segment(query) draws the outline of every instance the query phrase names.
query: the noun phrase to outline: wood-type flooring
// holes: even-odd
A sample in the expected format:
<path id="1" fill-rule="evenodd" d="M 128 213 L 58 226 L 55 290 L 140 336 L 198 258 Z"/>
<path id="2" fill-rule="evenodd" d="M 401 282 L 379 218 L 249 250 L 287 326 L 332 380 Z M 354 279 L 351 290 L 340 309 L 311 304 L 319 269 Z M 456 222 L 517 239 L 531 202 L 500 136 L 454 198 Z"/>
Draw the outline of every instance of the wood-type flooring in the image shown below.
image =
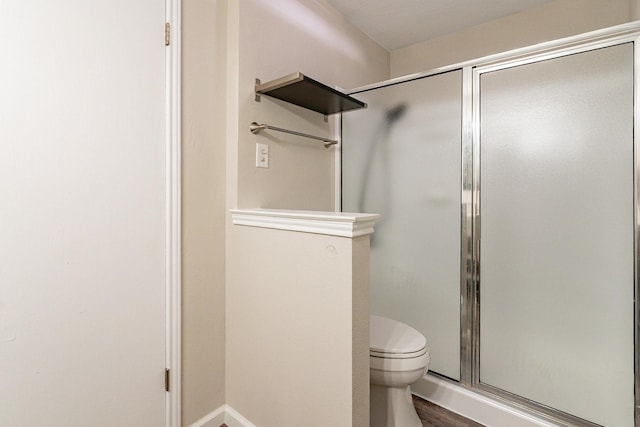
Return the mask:
<path id="1" fill-rule="evenodd" d="M 421 420 L 423 427 L 484 427 L 483 425 L 459 415 L 445 409 L 430 402 L 424 400 L 416 396 L 413 396 L 414 405 Z"/>
<path id="2" fill-rule="evenodd" d="M 413 396 L 414 405 L 419 416 L 422 422 L 422 427 L 484 427 L 483 425 L 461 416 L 445 409 L 432 403 L 415 396 Z M 227 427 L 224 423 L 221 427 Z"/>

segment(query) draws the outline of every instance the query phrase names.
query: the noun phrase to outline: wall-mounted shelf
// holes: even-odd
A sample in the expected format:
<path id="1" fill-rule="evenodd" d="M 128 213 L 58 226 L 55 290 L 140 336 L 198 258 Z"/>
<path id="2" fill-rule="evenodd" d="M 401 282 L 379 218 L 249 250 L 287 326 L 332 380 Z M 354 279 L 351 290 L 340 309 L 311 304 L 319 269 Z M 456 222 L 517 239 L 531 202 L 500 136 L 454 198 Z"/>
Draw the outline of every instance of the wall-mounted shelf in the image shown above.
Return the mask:
<path id="1" fill-rule="evenodd" d="M 366 107 L 366 103 L 360 101 L 335 89 L 325 85 L 298 72 L 277 79 L 263 84 L 256 78 L 255 94 L 256 92 L 256 101 L 260 101 L 260 95 L 266 95 L 272 97 L 327 115 Z"/>

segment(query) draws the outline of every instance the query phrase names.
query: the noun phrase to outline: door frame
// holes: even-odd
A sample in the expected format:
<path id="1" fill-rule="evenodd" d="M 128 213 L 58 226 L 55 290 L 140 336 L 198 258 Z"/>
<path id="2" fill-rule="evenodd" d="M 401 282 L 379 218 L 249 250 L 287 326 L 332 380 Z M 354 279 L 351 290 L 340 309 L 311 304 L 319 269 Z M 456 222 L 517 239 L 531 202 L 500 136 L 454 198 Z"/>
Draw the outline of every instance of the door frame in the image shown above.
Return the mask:
<path id="1" fill-rule="evenodd" d="M 165 207 L 166 211 L 165 236 L 165 287 L 166 309 L 165 325 L 166 329 L 165 350 L 166 367 L 168 371 L 169 390 L 166 394 L 165 409 L 167 427 L 179 427 L 181 423 L 181 0 L 165 0 L 165 20 L 169 27 L 169 43 L 166 47 L 165 58 L 165 147 L 166 157 L 165 172 L 166 176 L 165 189 Z"/>
<path id="2" fill-rule="evenodd" d="M 481 189 L 480 126 L 481 122 L 480 113 L 481 88 L 480 79 L 483 74 L 570 56 L 629 43 L 633 44 L 634 65 L 633 76 L 634 83 L 633 106 L 634 110 L 633 125 L 633 174 L 634 270 L 634 420 L 635 426 L 640 426 L 640 311 L 637 296 L 640 292 L 640 203 L 640 176 L 639 135 L 637 131 L 640 117 L 640 99 L 638 95 L 640 76 L 639 64 L 640 46 L 640 29 L 637 22 L 553 42 L 545 43 L 532 52 L 515 51 L 495 60 L 487 60 L 470 68 L 471 90 L 471 115 L 468 120 L 472 123 L 463 137 L 463 152 L 470 153 L 463 160 L 463 167 L 465 202 L 463 219 L 467 225 L 468 232 L 463 237 L 464 247 L 468 248 L 465 255 L 471 260 L 460 281 L 464 283 L 463 292 L 467 297 L 461 309 L 466 318 L 466 334 L 462 343 L 471 365 L 467 366 L 463 384 L 475 392 L 519 409 L 524 412 L 561 426 L 597 427 L 595 423 L 589 421 L 482 382 L 480 378 L 480 367 L 481 263 L 480 241 L 482 230 L 481 204 L 480 199 Z"/>

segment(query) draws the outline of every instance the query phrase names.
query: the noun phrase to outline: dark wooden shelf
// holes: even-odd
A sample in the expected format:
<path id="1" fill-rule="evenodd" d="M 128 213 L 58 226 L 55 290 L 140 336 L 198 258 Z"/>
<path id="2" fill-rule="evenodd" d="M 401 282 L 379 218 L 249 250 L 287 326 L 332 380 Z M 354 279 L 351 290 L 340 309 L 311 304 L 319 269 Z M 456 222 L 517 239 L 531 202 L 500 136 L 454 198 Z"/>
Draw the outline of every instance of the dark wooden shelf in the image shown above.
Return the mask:
<path id="1" fill-rule="evenodd" d="M 257 82 L 255 88 L 256 95 L 265 95 L 275 98 L 327 115 L 366 107 L 366 103 L 360 101 L 339 91 L 297 72 L 263 84 Z"/>

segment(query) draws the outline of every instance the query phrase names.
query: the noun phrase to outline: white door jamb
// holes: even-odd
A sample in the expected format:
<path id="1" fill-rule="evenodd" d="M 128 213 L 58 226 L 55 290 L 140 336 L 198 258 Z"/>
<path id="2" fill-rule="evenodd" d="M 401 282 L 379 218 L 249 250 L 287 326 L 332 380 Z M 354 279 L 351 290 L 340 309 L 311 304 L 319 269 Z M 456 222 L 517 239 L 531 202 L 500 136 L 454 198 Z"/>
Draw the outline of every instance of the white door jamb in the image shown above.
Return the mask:
<path id="1" fill-rule="evenodd" d="M 166 98 L 166 244 L 166 367 L 169 371 L 169 390 L 166 394 L 166 427 L 177 427 L 181 426 L 181 56 L 181 0 L 165 0 L 166 20 L 168 27 L 168 44 L 166 48 Z"/>

